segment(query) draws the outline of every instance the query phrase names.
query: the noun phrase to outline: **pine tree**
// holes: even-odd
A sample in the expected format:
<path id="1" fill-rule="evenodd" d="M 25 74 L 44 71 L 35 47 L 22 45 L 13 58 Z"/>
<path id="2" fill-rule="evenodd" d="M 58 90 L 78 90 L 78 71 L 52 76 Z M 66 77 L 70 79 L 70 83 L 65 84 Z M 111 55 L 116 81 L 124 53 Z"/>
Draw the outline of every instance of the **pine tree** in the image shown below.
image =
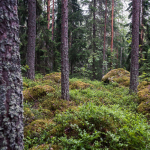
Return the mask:
<path id="1" fill-rule="evenodd" d="M 138 60 L 139 54 L 139 17 L 140 1 L 138 0 L 133 0 L 133 4 L 132 17 L 132 42 L 131 59 L 131 64 L 130 75 L 131 73 L 130 78 L 130 93 L 135 92 L 137 92 L 137 87 L 139 83 L 138 79 L 139 73 L 139 58 Z"/>
<path id="2" fill-rule="evenodd" d="M 106 55 L 105 57 L 106 53 L 106 25 L 107 21 L 106 23 L 107 19 L 107 0 L 105 0 L 105 20 L 104 33 L 104 40 L 103 53 L 103 66 L 102 71 L 102 75 L 103 77 L 106 72 L 106 65 L 105 63 L 106 59 Z"/>
<path id="3" fill-rule="evenodd" d="M 47 27 L 49 31 L 50 28 L 50 0 L 47 0 L 47 20 L 48 22 Z"/>
<path id="4" fill-rule="evenodd" d="M 20 65 L 20 61 L 19 46 L 20 42 L 19 37 L 19 24 L 17 8 L 17 0 L 10 1 L 6 0 L 1 0 L 0 3 L 0 58 L 0 150 L 23 150 L 23 105 L 22 86 L 22 82 Z"/>
<path id="5" fill-rule="evenodd" d="M 113 52 L 113 48 L 114 44 L 113 46 L 114 34 L 114 24 L 113 26 L 114 18 L 114 0 L 112 0 L 112 10 L 111 23 L 111 56 Z M 112 61 L 111 59 L 111 68 L 113 66 Z M 113 57 L 110 58 L 113 59 Z"/>
<path id="6" fill-rule="evenodd" d="M 62 15 L 61 32 L 61 95 L 62 99 L 69 100 L 69 67 L 68 50 L 68 0 L 62 0 Z"/>
<path id="7" fill-rule="evenodd" d="M 27 76 L 28 78 L 33 80 L 35 77 L 35 50 L 36 34 L 36 0 L 28 0 L 28 37 L 27 52 L 27 64 L 29 67 L 28 71 L 27 72 Z"/>

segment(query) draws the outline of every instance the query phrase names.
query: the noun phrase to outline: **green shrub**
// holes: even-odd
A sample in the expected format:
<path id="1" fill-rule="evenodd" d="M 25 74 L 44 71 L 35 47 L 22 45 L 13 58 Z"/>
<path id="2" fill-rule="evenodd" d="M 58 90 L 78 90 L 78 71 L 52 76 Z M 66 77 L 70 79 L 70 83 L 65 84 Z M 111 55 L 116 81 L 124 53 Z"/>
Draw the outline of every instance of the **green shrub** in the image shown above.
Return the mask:
<path id="1" fill-rule="evenodd" d="M 142 115 L 133 114 L 132 112 L 120 109 L 119 105 L 115 105 L 110 108 L 106 106 L 96 106 L 92 103 L 87 103 L 87 104 L 79 107 L 79 111 L 74 111 L 73 113 L 67 112 L 66 113 L 57 115 L 55 120 L 59 126 L 59 131 L 57 126 L 57 128 L 60 137 L 59 140 L 65 149 L 92 149 L 96 148 L 123 149 L 131 149 L 129 150 L 140 149 L 145 150 L 150 148 L 150 128 L 146 122 L 146 119 L 143 118 Z"/>

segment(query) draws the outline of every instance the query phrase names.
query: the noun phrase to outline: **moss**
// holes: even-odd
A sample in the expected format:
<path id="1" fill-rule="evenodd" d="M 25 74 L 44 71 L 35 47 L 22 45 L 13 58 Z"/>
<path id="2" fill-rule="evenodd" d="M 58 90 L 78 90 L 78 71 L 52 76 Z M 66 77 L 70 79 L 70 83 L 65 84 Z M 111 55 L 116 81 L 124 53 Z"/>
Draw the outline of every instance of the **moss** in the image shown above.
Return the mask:
<path id="1" fill-rule="evenodd" d="M 63 110 L 65 108 L 67 108 L 69 102 L 65 100 L 53 98 L 49 99 L 48 99 L 43 102 L 42 105 L 43 108 L 53 111 L 55 111 L 58 110 L 56 111 Z"/>
<path id="2" fill-rule="evenodd" d="M 150 112 L 150 100 L 143 102 L 138 106 L 138 112 L 140 112 L 144 114 L 149 114 Z"/>
<path id="3" fill-rule="evenodd" d="M 43 109 L 40 107 L 41 108 L 33 109 L 32 110 L 32 111 L 35 117 L 35 120 L 40 119 L 50 119 L 54 116 L 52 111 L 51 111 L 47 109 Z"/>
<path id="4" fill-rule="evenodd" d="M 150 83 L 146 81 L 143 81 L 139 83 L 138 87 L 138 91 L 139 91 L 147 87 L 147 85 L 150 85 Z"/>
<path id="5" fill-rule="evenodd" d="M 35 117 L 31 110 L 29 109 L 31 108 L 28 108 L 24 107 L 24 125 L 27 125 L 33 121 Z"/>
<path id="6" fill-rule="evenodd" d="M 116 82 L 123 86 L 128 87 L 130 83 L 130 73 L 122 68 L 117 68 L 119 69 L 114 69 L 110 71 L 105 75 L 103 76 L 102 81 L 106 83 L 112 82 Z"/>
<path id="7" fill-rule="evenodd" d="M 23 82 L 23 86 L 24 88 L 28 88 L 29 86 L 27 83 Z"/>
<path id="8" fill-rule="evenodd" d="M 41 144 L 43 145 L 39 145 L 32 148 L 29 150 L 48 150 L 50 148 L 50 144 Z"/>
<path id="9" fill-rule="evenodd" d="M 41 144 L 43 145 L 39 145 L 32 148 L 29 150 L 58 150 L 62 149 L 60 146 L 56 145 L 52 145 L 52 146 L 49 144 Z"/>
<path id="10" fill-rule="evenodd" d="M 41 96 L 45 96 L 45 95 L 50 92 L 54 92 L 56 90 L 52 87 L 47 85 L 43 86 L 37 86 L 29 88 L 24 91 L 23 92 L 24 99 L 28 101 L 32 101 L 37 100 L 37 99 L 43 97 Z"/>
<path id="11" fill-rule="evenodd" d="M 61 81 L 61 73 L 59 72 L 56 72 L 52 73 L 45 75 L 44 80 L 45 80 L 49 79 L 55 81 L 56 83 L 60 83 Z"/>
<path id="12" fill-rule="evenodd" d="M 138 87 L 138 91 L 139 89 L 138 95 L 140 102 L 143 101 L 148 100 L 146 99 L 150 99 L 150 82 L 144 81 L 140 83 Z"/>
<path id="13" fill-rule="evenodd" d="M 40 107 L 39 111 L 42 115 L 44 119 L 51 119 L 49 118 L 53 117 L 53 113 L 49 110 L 47 109 L 41 109 Z"/>
<path id="14" fill-rule="evenodd" d="M 85 89 L 89 87 L 93 87 L 92 86 L 91 84 L 80 81 L 73 81 L 75 82 L 70 82 L 70 89 Z"/>
<path id="15" fill-rule="evenodd" d="M 138 95 L 140 102 L 145 100 L 150 99 L 150 89 L 148 88 L 146 88 L 138 92 Z"/>
<path id="16" fill-rule="evenodd" d="M 28 136 L 32 138 L 35 137 L 40 137 L 40 135 L 42 131 L 47 129 L 48 125 L 52 124 L 52 121 L 51 120 L 47 120 L 39 119 L 40 120 L 36 120 L 34 121 L 24 128 L 24 136 L 27 137 Z"/>

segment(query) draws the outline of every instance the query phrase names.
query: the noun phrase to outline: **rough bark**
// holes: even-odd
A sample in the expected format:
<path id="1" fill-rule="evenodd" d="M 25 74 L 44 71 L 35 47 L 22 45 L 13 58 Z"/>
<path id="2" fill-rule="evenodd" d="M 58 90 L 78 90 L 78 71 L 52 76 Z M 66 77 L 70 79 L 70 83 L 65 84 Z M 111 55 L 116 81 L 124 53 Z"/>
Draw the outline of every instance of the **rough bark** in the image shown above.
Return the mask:
<path id="1" fill-rule="evenodd" d="M 17 8 L 17 0 L 0 0 L 0 150 L 23 150 L 23 108 L 22 87 L 22 82 L 20 62 L 19 45 L 20 41 L 19 40 L 19 24 Z"/>
<path id="2" fill-rule="evenodd" d="M 69 67 L 68 50 L 68 0 L 62 0 L 62 15 L 61 32 L 61 93 L 62 99 L 69 100 Z"/>
<path id="3" fill-rule="evenodd" d="M 47 20 L 48 22 L 47 27 L 49 31 L 50 28 L 50 0 L 47 0 Z"/>
<path id="4" fill-rule="evenodd" d="M 95 72 L 96 74 L 95 65 L 95 60 L 94 56 L 96 48 L 95 40 L 96 36 L 96 29 L 95 25 L 96 27 L 95 23 L 96 25 L 95 16 L 96 2 L 96 0 L 94 0 L 93 8 L 94 6 L 93 13 L 93 67 L 92 65 L 93 69 L 93 79 L 97 78 L 96 77 Z"/>
<path id="5" fill-rule="evenodd" d="M 27 72 L 27 76 L 28 78 L 33 80 L 35 77 L 35 50 L 36 34 L 36 0 L 28 0 L 28 37 L 27 52 L 27 64 L 29 67 L 28 71 Z"/>
<path id="6" fill-rule="evenodd" d="M 133 10 L 132 21 L 132 43 L 131 58 L 131 62 L 130 79 L 130 93 L 135 92 L 135 93 L 137 92 L 137 88 L 139 81 L 138 82 L 139 70 L 139 58 L 138 60 L 139 56 L 139 13 L 140 9 L 139 11 L 140 1 L 138 0 L 133 0 L 133 8 L 132 12 Z"/>
<path id="7" fill-rule="evenodd" d="M 104 33 L 104 39 L 103 52 L 103 64 L 102 71 L 102 75 L 103 77 L 106 72 L 106 67 L 104 63 L 106 60 L 105 56 L 106 54 L 106 30 L 107 16 L 107 0 L 105 2 L 105 20 Z"/>
<path id="8" fill-rule="evenodd" d="M 113 27 L 113 23 L 114 9 L 114 0 L 112 0 L 112 11 L 111 24 L 111 55 L 113 52 L 113 32 L 114 34 Z M 112 66 L 112 60 L 111 62 L 111 68 Z M 113 59 L 112 57 L 111 59 Z"/>

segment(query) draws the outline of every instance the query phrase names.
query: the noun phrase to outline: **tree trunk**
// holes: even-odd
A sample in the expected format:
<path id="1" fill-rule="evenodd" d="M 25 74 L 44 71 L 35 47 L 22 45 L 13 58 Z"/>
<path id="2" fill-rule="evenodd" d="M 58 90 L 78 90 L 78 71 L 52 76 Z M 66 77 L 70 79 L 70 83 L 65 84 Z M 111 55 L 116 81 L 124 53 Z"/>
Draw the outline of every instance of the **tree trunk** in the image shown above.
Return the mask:
<path id="1" fill-rule="evenodd" d="M 94 58 L 96 46 L 95 42 L 96 34 L 95 22 L 96 24 L 95 19 L 95 14 L 96 4 L 96 0 L 94 0 L 93 8 L 94 6 L 93 11 L 93 67 L 92 65 L 93 69 L 93 79 L 97 78 L 96 77 L 95 72 L 96 74 L 95 65 L 95 58 Z"/>
<path id="2" fill-rule="evenodd" d="M 104 33 L 104 40 L 103 53 L 103 61 L 102 74 L 102 78 L 106 72 L 106 66 L 105 65 L 107 64 L 104 64 L 106 60 L 105 56 L 106 54 L 106 30 L 107 16 L 107 0 L 105 2 L 105 20 Z"/>
<path id="3" fill-rule="evenodd" d="M 140 22 L 139 20 L 140 24 L 140 38 L 139 36 L 140 40 L 139 38 L 140 52 L 140 58 L 144 57 L 142 55 L 142 53 L 143 42 L 144 34 L 144 30 L 143 32 L 144 28 L 143 22 L 144 20 L 144 13 L 143 15 L 144 7 L 144 0 L 141 0 L 141 4 L 139 10 L 140 8 Z"/>
<path id="4" fill-rule="evenodd" d="M 61 32 L 61 93 L 62 99 L 69 100 L 69 67 L 68 50 L 68 0 L 62 0 L 62 15 Z"/>
<path id="5" fill-rule="evenodd" d="M 135 92 L 135 93 L 137 92 L 137 88 L 139 81 L 138 82 L 139 70 L 139 58 L 138 60 L 139 54 L 139 11 L 140 1 L 138 0 L 133 0 L 133 8 L 132 12 L 133 10 L 132 21 L 132 43 L 131 58 L 131 62 L 130 79 L 130 93 Z"/>
<path id="6" fill-rule="evenodd" d="M 23 150 L 23 106 L 22 85 L 22 80 L 21 73 L 20 64 L 19 43 L 20 45 L 19 36 L 19 24 L 17 6 L 17 0 L 10 1 L 2 0 L 0 2 L 0 42 L 0 96 L 0 150 Z"/>
<path id="7" fill-rule="evenodd" d="M 47 20 L 48 22 L 47 27 L 49 31 L 50 28 L 50 0 L 47 0 Z"/>
<path id="8" fill-rule="evenodd" d="M 52 15 L 52 41 L 54 41 L 54 0 L 53 0 L 53 4 Z M 53 51 L 54 47 L 55 46 L 52 46 L 51 53 L 51 71 L 53 71 L 54 61 L 54 49 Z"/>
<path id="9" fill-rule="evenodd" d="M 111 54 L 112 56 L 113 50 L 113 32 L 114 34 L 113 27 L 113 23 L 114 9 L 114 0 L 112 0 L 112 11 L 111 24 Z M 113 59 L 111 56 L 111 67 L 112 67 L 112 63 Z"/>
<path id="10" fill-rule="evenodd" d="M 122 68 L 122 50 L 123 48 L 121 46 L 120 58 L 120 68 Z"/>
<path id="11" fill-rule="evenodd" d="M 53 4 L 52 17 L 52 42 L 54 39 L 54 0 L 53 0 Z"/>
<path id="12" fill-rule="evenodd" d="M 28 0 L 28 37 L 27 52 L 27 64 L 29 67 L 28 71 L 27 72 L 27 76 L 28 78 L 33 80 L 35 77 L 35 50 L 36 34 L 36 0 Z"/>

